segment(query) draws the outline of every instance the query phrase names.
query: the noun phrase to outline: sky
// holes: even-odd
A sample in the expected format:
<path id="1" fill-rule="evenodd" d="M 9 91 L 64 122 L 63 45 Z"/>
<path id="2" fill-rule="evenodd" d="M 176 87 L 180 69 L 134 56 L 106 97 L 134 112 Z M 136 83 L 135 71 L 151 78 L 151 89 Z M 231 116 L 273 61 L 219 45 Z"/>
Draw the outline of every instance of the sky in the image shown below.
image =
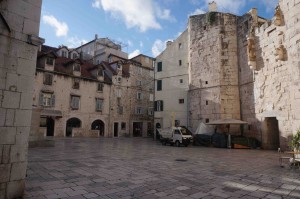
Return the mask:
<path id="1" fill-rule="evenodd" d="M 40 36 L 46 40 L 45 45 L 56 47 L 60 45 L 64 45 L 72 48 L 77 47 L 94 39 L 96 34 L 101 38 L 108 38 L 122 45 L 122 50 L 128 53 L 130 58 L 139 54 L 143 54 L 151 57 L 155 57 L 161 53 L 165 48 L 166 41 L 175 39 L 187 28 L 188 16 L 196 14 L 202 14 L 208 12 L 208 3 L 213 0 L 43 0 L 40 28 Z M 215 0 L 218 11 L 232 13 L 238 15 L 242 15 L 248 12 L 252 8 L 257 8 L 259 16 L 269 19 L 273 17 L 278 0 Z"/>

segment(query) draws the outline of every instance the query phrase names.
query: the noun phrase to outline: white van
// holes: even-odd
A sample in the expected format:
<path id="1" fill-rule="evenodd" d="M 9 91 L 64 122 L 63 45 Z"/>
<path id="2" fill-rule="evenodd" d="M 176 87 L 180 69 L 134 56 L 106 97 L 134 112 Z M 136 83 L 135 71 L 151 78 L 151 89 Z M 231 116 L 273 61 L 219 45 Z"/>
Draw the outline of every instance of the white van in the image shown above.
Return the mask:
<path id="1" fill-rule="evenodd" d="M 174 145 L 178 147 L 181 145 L 187 146 L 191 143 L 193 143 L 193 137 L 185 128 L 177 127 L 171 127 L 173 128 L 168 128 L 159 130 L 160 138 L 161 141 L 163 145 L 166 145 L 168 142 L 170 145 Z"/>

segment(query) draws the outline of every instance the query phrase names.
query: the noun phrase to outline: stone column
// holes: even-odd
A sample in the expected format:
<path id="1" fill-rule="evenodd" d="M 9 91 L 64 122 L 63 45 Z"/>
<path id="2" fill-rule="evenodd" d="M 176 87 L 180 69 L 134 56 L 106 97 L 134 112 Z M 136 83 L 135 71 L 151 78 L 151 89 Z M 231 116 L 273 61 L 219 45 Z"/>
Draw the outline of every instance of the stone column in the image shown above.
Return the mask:
<path id="1" fill-rule="evenodd" d="M 24 191 L 27 162 L 28 138 L 30 129 L 32 108 L 32 96 L 38 46 L 44 41 L 38 37 L 42 0 L 0 0 L 0 198 L 14 198 L 21 197 Z"/>

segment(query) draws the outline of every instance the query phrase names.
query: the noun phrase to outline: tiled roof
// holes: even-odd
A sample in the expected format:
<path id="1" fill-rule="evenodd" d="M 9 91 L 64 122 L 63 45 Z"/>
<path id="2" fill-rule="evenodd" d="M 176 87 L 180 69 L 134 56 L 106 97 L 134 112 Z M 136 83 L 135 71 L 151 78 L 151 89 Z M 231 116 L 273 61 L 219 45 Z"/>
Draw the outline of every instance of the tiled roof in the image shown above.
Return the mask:
<path id="1" fill-rule="evenodd" d="M 45 53 L 47 53 L 51 51 L 55 52 L 59 50 L 58 48 L 53 47 L 45 45 L 42 45 L 41 50 L 40 52 Z"/>

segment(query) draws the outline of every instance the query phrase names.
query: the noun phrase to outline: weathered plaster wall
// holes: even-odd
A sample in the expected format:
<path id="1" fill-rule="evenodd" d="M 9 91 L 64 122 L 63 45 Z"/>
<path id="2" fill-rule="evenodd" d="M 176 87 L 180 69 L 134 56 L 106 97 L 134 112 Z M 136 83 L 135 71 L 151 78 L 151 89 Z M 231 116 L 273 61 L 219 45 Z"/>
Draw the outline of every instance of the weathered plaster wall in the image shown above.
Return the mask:
<path id="1" fill-rule="evenodd" d="M 189 77 L 189 63 L 188 54 L 189 50 L 188 37 L 188 30 L 185 30 L 177 39 L 172 42 L 169 42 L 166 49 L 156 58 L 155 67 L 155 80 L 162 80 L 162 90 L 158 92 L 155 86 L 155 101 L 162 100 L 164 104 L 163 111 L 155 112 L 156 123 L 160 123 L 162 128 L 172 127 L 172 118 L 180 121 L 180 125 L 188 126 L 187 116 L 188 110 L 188 99 Z M 162 71 L 157 71 L 157 62 L 162 62 Z M 179 99 L 183 99 L 184 103 L 179 105 Z M 182 65 L 179 65 L 179 60 L 181 60 Z"/>
<path id="2" fill-rule="evenodd" d="M 27 162 L 28 140 L 31 122 L 32 96 L 33 84 L 36 61 L 36 56 L 38 47 L 34 45 L 28 44 L 28 35 L 38 35 L 41 10 L 41 0 L 34 1 L 22 0 L 14 1 L 2 0 L 0 3 L 0 13 L 4 19 L 0 18 L 0 198 L 14 198 L 21 197 L 24 191 Z M 39 44 L 41 40 L 37 39 Z"/>
<path id="3" fill-rule="evenodd" d="M 190 63 L 190 105 L 189 109 L 190 113 L 190 124 L 193 130 L 195 130 L 200 122 L 205 122 L 217 119 L 229 118 L 240 119 L 240 114 L 238 82 L 237 45 L 237 37 L 236 16 L 229 14 L 213 12 L 203 15 L 190 16 L 189 23 Z"/>

